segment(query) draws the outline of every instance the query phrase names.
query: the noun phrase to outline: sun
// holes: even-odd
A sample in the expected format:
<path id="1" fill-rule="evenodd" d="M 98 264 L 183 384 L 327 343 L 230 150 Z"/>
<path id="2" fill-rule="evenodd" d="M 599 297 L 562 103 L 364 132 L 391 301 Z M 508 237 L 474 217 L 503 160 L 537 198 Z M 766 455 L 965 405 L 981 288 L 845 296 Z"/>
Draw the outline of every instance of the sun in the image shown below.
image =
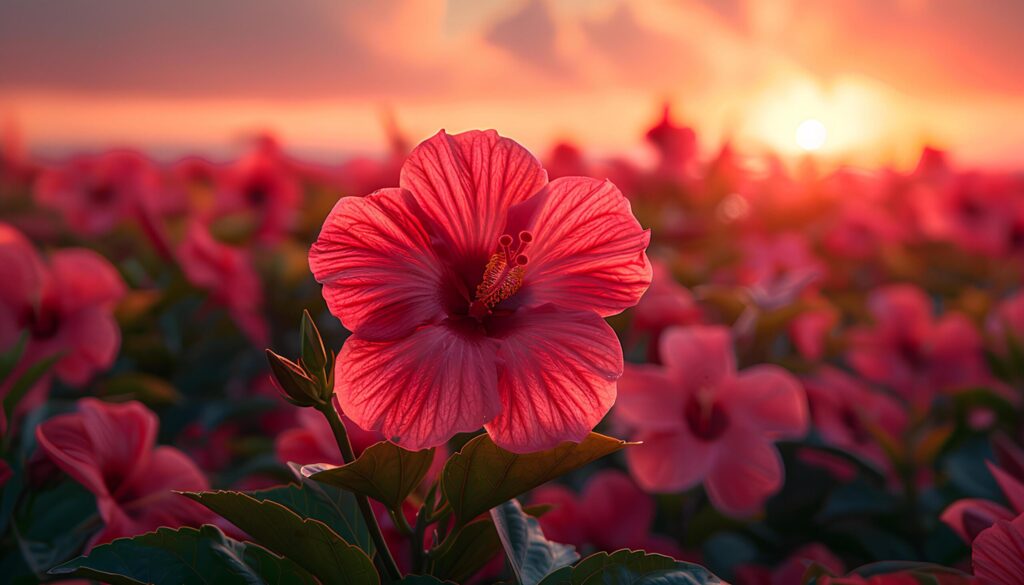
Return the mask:
<path id="1" fill-rule="evenodd" d="M 803 121 L 798 125 L 795 135 L 796 141 L 798 146 L 805 151 L 811 152 L 820 150 L 825 144 L 828 133 L 826 127 L 817 119 L 811 118 Z"/>

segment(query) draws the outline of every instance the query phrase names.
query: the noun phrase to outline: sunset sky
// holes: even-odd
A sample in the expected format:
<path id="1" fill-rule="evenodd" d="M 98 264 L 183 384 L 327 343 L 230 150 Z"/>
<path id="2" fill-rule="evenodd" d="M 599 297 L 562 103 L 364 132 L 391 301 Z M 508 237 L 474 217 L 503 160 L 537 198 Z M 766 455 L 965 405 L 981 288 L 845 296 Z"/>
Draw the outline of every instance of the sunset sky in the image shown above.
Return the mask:
<path id="1" fill-rule="evenodd" d="M 1017 0 L 697 0 L 401 0 L 353 1 L 205 0 L 4 0 L 0 5 L 0 121 L 18 128 L 31 149 L 49 154 L 121 144 L 142 145 L 169 156 L 187 149 L 221 154 L 256 129 L 272 129 L 299 152 L 326 159 L 384 149 L 383 112 L 391 112 L 412 141 L 437 131 L 491 126 L 541 152 L 557 139 L 573 139 L 595 154 L 622 152 L 643 157 L 642 135 L 668 99 L 681 120 L 698 129 L 703 150 L 711 152 L 727 137 L 752 153 L 769 149 L 798 154 L 797 127 L 812 118 L 828 131 L 819 156 L 853 162 L 910 164 L 924 142 L 950 149 L 958 162 L 1024 167 L 1024 3 Z"/>

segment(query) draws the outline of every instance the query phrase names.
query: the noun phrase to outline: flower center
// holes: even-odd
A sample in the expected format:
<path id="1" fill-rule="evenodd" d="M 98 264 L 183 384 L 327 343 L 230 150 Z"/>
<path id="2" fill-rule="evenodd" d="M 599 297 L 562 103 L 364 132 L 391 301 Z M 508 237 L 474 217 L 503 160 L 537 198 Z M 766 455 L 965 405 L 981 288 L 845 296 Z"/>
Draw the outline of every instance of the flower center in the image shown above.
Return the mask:
<path id="1" fill-rule="evenodd" d="M 693 435 L 701 440 L 708 441 L 716 439 L 722 435 L 728 426 L 729 418 L 723 407 L 714 399 L 713 391 L 702 389 L 695 396 L 691 396 L 684 408 L 685 419 Z"/>
<path id="2" fill-rule="evenodd" d="M 490 314 L 495 306 L 514 295 L 522 285 L 528 258 L 523 252 L 534 238 L 529 231 L 520 231 L 519 236 L 519 244 L 517 248 L 511 248 L 514 241 L 512 235 L 504 234 L 498 238 L 498 249 L 490 258 L 484 270 L 483 277 L 475 292 L 475 297 L 470 306 L 469 312 L 472 317 L 480 318 Z"/>
<path id="3" fill-rule="evenodd" d="M 52 339 L 57 334 L 60 324 L 60 319 L 56 310 L 47 306 L 43 306 L 36 310 L 31 307 L 27 307 L 23 310 L 20 321 L 21 327 L 29 331 L 33 339 L 41 341 Z"/>

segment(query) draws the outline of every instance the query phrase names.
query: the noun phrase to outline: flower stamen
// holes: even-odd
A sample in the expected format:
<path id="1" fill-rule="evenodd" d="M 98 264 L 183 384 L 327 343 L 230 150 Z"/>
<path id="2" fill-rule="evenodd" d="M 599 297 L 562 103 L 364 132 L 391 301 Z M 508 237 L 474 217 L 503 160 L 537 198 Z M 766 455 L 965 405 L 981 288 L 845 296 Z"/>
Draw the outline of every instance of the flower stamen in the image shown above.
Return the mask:
<path id="1" fill-rule="evenodd" d="M 475 292 L 475 298 L 469 308 L 470 315 L 478 318 L 488 315 L 496 305 L 514 295 L 521 288 L 529 258 L 523 253 L 534 237 L 529 231 L 521 231 L 519 235 L 519 244 L 517 248 L 511 248 L 514 241 L 512 235 L 504 234 L 498 238 L 498 249 L 490 258 L 484 270 L 483 277 Z"/>

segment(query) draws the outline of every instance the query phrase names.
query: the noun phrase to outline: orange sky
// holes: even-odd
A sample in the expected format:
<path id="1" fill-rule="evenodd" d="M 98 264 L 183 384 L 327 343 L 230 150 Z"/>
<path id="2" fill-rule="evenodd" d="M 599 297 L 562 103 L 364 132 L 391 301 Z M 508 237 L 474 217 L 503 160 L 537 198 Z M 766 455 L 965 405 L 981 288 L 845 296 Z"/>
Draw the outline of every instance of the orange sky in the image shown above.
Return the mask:
<path id="1" fill-rule="evenodd" d="M 660 100 L 670 99 L 682 119 L 698 129 L 704 149 L 712 150 L 727 136 L 754 152 L 768 148 L 796 154 L 795 128 L 808 117 L 820 120 L 829 132 L 820 156 L 859 163 L 910 163 L 924 141 L 948 148 L 960 162 L 1024 168 L 1024 37 L 1017 29 L 1024 20 L 1024 3 L 1014 0 L 652 0 L 628 3 L 618 0 L 308 0 L 291 4 L 272 0 L 186 2 L 170 0 L 37 0 L 0 4 L 0 116 L 15 120 L 31 147 L 44 153 L 131 143 L 173 153 L 188 148 L 218 153 L 255 129 L 273 129 L 298 151 L 329 157 L 384 148 L 381 112 L 389 108 L 414 141 L 443 128 L 493 127 L 539 151 L 558 138 L 573 138 L 595 153 L 624 152 L 642 155 L 641 134 L 658 113 Z"/>

